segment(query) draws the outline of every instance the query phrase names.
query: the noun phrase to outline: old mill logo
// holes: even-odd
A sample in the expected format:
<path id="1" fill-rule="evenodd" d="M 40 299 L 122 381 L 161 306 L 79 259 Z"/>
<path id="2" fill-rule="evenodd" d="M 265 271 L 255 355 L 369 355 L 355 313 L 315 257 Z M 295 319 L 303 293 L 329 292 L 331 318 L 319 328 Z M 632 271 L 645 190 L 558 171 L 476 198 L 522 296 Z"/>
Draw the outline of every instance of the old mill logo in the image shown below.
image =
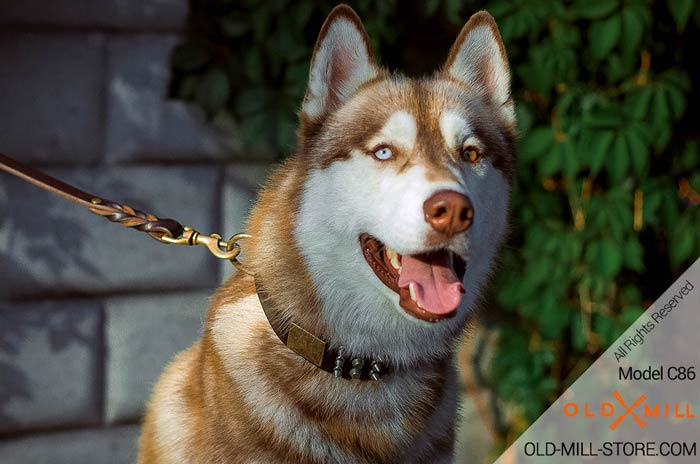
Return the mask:
<path id="1" fill-rule="evenodd" d="M 647 421 L 654 419 L 664 418 L 691 419 L 697 417 L 691 411 L 690 404 L 672 403 L 660 403 L 652 404 L 648 403 L 646 395 L 641 395 L 632 402 L 627 402 L 618 391 L 614 390 L 612 394 L 616 402 L 601 402 L 599 409 L 585 402 L 582 408 L 578 403 L 570 402 L 565 404 L 563 408 L 564 415 L 568 417 L 582 416 L 590 419 L 598 417 L 613 418 L 609 426 L 610 430 L 615 430 L 618 426 L 629 418 L 643 429 L 647 426 Z"/>

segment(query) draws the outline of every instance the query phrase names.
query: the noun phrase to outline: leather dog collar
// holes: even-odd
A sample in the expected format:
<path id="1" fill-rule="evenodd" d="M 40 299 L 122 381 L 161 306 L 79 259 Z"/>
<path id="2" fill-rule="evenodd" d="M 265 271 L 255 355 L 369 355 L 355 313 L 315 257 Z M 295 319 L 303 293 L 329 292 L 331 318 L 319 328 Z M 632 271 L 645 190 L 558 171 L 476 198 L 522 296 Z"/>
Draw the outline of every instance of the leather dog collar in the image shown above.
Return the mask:
<path id="1" fill-rule="evenodd" d="M 294 322 L 289 322 L 285 328 L 283 322 L 275 319 L 270 309 L 271 305 L 269 299 L 264 297 L 257 279 L 254 280 L 258 297 L 269 324 L 279 339 L 291 350 L 319 368 L 339 378 L 359 380 L 372 380 L 377 381 L 390 372 L 391 368 L 387 361 L 380 356 L 374 356 L 370 358 L 358 356 L 353 356 L 342 347 L 332 348 L 329 343 L 317 337 Z"/>

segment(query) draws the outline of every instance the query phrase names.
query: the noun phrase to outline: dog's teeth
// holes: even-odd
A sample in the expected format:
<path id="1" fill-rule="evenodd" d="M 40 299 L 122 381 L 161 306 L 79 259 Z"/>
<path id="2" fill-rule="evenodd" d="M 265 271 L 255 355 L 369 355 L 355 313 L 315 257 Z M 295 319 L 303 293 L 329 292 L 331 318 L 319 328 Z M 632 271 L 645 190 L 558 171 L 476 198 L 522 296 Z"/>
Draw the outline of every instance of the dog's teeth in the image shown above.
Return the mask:
<path id="1" fill-rule="evenodd" d="M 398 255 L 394 250 L 388 247 L 386 249 L 386 254 L 389 259 L 391 264 L 396 270 L 400 270 L 400 264 L 399 260 Z"/>
<path id="2" fill-rule="evenodd" d="M 425 307 L 424 309 L 419 301 L 418 301 L 416 296 L 415 295 L 415 290 L 412 283 L 411 283 L 409 287 L 409 290 L 411 293 L 412 300 L 416 303 L 416 305 L 421 311 L 421 312 L 425 313 Z"/>

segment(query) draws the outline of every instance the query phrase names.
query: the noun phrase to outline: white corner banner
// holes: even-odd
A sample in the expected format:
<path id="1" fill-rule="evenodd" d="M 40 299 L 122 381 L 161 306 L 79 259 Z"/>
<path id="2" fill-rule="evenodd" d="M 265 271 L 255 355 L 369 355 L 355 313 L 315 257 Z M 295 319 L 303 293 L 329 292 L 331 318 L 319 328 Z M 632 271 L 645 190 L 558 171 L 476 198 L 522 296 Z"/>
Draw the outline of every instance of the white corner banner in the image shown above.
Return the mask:
<path id="1" fill-rule="evenodd" d="M 498 464 L 549 463 L 700 463 L 698 444 L 700 440 L 700 260 L 698 260 L 617 340 L 497 460 Z"/>

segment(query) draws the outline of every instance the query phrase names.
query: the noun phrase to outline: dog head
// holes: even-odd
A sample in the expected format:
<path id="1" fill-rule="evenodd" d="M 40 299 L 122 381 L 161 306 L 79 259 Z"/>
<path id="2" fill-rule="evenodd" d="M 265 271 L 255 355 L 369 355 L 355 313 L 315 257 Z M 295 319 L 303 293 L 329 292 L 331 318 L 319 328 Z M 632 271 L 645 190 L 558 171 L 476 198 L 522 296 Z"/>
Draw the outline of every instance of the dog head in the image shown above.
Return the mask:
<path id="1" fill-rule="evenodd" d="M 387 72 L 375 63 L 369 41 L 359 17 L 346 5 L 335 8 L 322 27 L 312 59 L 308 89 L 302 106 L 299 155 L 309 169 L 293 233 L 320 298 L 332 340 L 358 353 L 435 353 L 446 349 L 467 320 L 490 273 L 499 246 L 506 232 L 508 203 L 514 159 L 515 117 L 510 92 L 510 75 L 505 51 L 494 19 L 486 12 L 477 13 L 466 23 L 450 51 L 444 67 L 430 78 L 414 79 Z"/>

